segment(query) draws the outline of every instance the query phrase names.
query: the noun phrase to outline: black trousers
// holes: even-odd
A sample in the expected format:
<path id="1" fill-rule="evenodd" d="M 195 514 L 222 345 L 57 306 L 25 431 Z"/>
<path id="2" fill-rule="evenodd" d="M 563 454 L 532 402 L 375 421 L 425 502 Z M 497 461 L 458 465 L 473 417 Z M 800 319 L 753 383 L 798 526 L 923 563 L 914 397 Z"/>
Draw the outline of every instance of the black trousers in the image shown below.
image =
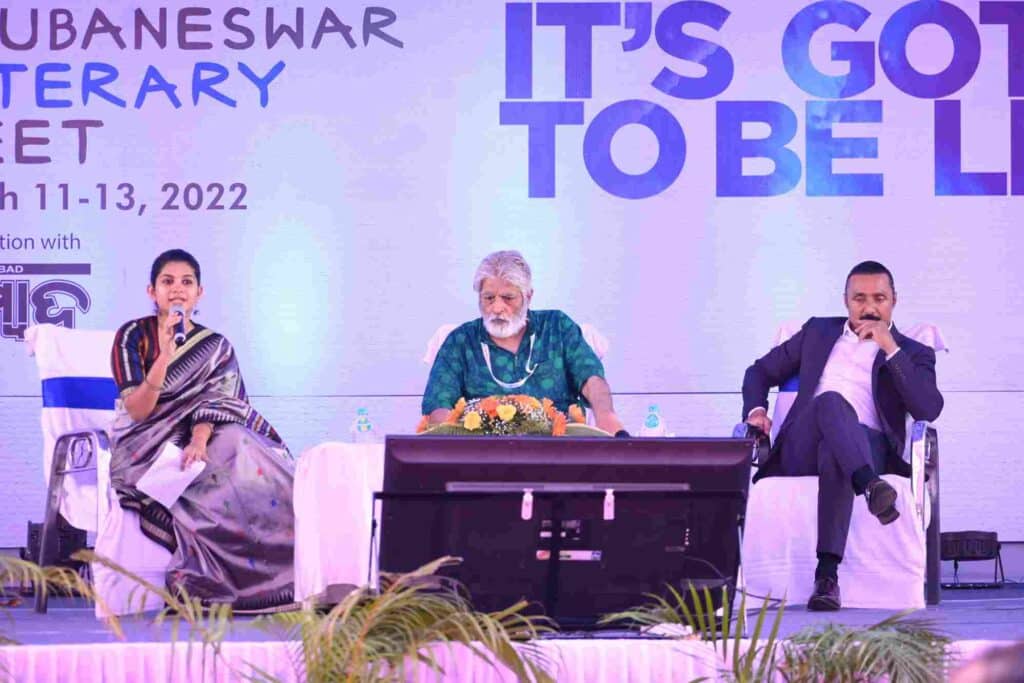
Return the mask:
<path id="1" fill-rule="evenodd" d="M 813 399 L 787 426 L 780 444 L 780 473 L 784 476 L 802 476 L 817 475 L 819 479 L 817 513 L 817 553 L 832 553 L 841 558 L 844 553 L 855 493 L 851 477 L 860 467 L 869 466 L 878 474 L 885 472 L 886 460 L 890 447 L 883 433 L 860 424 L 854 409 L 838 392 L 825 392 Z"/>

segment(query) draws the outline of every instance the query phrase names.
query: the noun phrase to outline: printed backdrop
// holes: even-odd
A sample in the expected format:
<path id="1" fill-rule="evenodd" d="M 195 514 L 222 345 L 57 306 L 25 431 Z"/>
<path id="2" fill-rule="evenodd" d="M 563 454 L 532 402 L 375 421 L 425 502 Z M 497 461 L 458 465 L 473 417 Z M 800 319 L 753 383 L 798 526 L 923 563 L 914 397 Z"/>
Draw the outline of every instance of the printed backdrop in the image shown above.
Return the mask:
<path id="1" fill-rule="evenodd" d="M 537 2 L 384 0 L 377 7 L 355 3 L 123 3 L 30 0 L 0 10 L 0 414 L 0 458 L 32 501 L 8 514 L 12 539 L 39 511 L 38 434 L 21 423 L 39 397 L 38 377 L 19 337 L 37 321 L 108 330 L 151 310 L 145 291 L 151 259 L 167 247 L 186 247 L 204 266 L 200 321 L 227 334 L 237 347 L 251 394 L 293 399 L 310 412 L 326 397 L 395 397 L 379 411 L 387 424 L 415 424 L 416 401 L 425 381 L 423 346 L 437 326 L 476 316 L 471 276 L 481 256 L 497 248 L 520 248 L 534 267 L 536 308 L 561 308 L 611 339 L 607 374 L 622 403 L 662 395 L 713 401 L 738 390 L 744 368 L 768 347 L 780 322 L 842 312 L 843 277 L 855 262 L 869 258 L 885 262 L 897 276 L 897 324 L 937 323 L 953 351 L 939 360 L 940 385 L 949 398 L 944 416 L 945 525 L 996 528 L 1009 540 L 1024 540 L 1010 433 L 991 426 L 1020 412 L 1024 350 L 1019 313 L 1024 242 L 1018 235 L 1024 180 L 1024 78 L 1024 2 L 831 2 Z M 285 435 L 298 452 L 323 435 L 297 421 Z M 676 433 L 721 433 L 728 424 L 674 423 Z"/>

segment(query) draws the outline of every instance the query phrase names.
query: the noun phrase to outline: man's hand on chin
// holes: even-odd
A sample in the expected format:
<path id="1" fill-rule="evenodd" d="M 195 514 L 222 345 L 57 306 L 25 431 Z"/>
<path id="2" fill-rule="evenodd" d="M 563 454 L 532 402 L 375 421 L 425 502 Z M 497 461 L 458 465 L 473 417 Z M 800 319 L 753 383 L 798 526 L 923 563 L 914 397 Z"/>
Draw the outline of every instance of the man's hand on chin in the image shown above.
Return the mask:
<path id="1" fill-rule="evenodd" d="M 881 350 L 887 354 L 891 354 L 898 347 L 889 329 L 889 323 L 881 320 L 869 320 L 861 319 L 853 329 L 861 341 L 868 340 L 872 340 L 876 342 Z"/>

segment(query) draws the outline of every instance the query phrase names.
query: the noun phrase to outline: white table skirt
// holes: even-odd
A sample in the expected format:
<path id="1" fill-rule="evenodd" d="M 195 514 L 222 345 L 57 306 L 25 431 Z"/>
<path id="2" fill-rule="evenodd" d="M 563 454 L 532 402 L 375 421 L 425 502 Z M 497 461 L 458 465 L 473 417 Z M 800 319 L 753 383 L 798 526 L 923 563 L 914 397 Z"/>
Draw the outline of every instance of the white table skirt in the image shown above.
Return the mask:
<path id="1" fill-rule="evenodd" d="M 167 643 L 120 643 L 41 645 L 0 647 L 0 667 L 6 667 L 12 680 L 39 683 L 77 683 L 81 681 L 101 681 L 107 683 L 157 682 L 164 683 L 195 683 L 241 681 L 256 666 L 283 682 L 302 681 L 293 661 L 300 645 L 292 642 L 225 642 L 222 646 L 223 658 L 216 659 L 209 649 L 204 654 L 200 643 L 171 645 Z M 722 664 L 708 644 L 690 641 L 602 640 L 555 640 L 536 643 L 557 681 L 568 683 L 654 683 L 671 680 L 692 680 L 703 675 L 715 681 Z M 438 647 L 435 656 L 445 673 L 440 674 L 423 667 L 409 673 L 408 679 L 428 683 L 513 683 L 516 679 L 508 669 L 493 667 L 460 645 L 450 648 Z"/>
<path id="2" fill-rule="evenodd" d="M 297 601 L 305 601 L 322 592 L 331 584 L 350 584 L 359 586 L 367 584 L 372 513 L 372 494 L 382 488 L 384 448 L 382 444 L 359 444 L 328 442 L 304 451 L 298 459 L 294 484 L 295 534 L 295 588 Z"/>
<path id="3" fill-rule="evenodd" d="M 105 683 L 213 683 L 246 680 L 238 674 L 252 674 L 251 664 L 285 683 L 302 680 L 292 663 L 299 645 L 288 642 L 227 642 L 222 645 L 223 658 L 214 663 L 209 650 L 204 657 L 200 644 L 172 646 L 166 643 L 122 643 L 15 646 L 0 647 L 0 671 L 5 666 L 11 680 L 39 683 L 77 683 L 81 681 L 101 681 Z M 551 664 L 558 683 L 658 683 L 666 681 L 687 681 L 702 677 L 715 681 L 724 679 L 721 655 L 714 653 L 708 644 L 693 641 L 606 640 L 605 639 L 543 641 L 537 644 Z M 428 683 L 510 683 L 515 680 L 509 671 L 493 668 L 460 646 L 434 653 L 446 674 L 442 675 L 424 669 L 411 673 L 408 679 Z M 951 650 L 967 662 L 1000 643 L 989 641 L 961 641 L 952 644 Z"/>
<path id="4" fill-rule="evenodd" d="M 674 641 L 595 639 L 549 640 L 536 643 L 541 657 L 550 662 L 549 670 L 559 683 L 661 683 L 667 681 L 689 681 L 704 677 L 710 680 L 727 680 L 720 675 L 723 669 L 721 657 L 706 643 L 684 640 Z M 441 674 L 421 668 L 408 679 L 432 683 L 513 683 L 517 680 L 508 669 L 494 667 L 460 647 L 441 649 L 434 653 L 445 673 Z"/>
<path id="5" fill-rule="evenodd" d="M 174 646 L 168 643 L 98 643 L 12 646 L 0 647 L 0 672 L 6 671 L 5 680 L 39 683 L 78 683 L 88 681 L 107 683 L 232 683 L 245 680 L 254 673 L 252 666 L 258 667 L 283 683 L 300 681 L 291 659 L 299 646 L 293 643 L 279 642 L 227 642 L 222 645 L 223 657 L 216 659 L 208 647 L 204 653 L 201 643 L 181 643 Z"/>

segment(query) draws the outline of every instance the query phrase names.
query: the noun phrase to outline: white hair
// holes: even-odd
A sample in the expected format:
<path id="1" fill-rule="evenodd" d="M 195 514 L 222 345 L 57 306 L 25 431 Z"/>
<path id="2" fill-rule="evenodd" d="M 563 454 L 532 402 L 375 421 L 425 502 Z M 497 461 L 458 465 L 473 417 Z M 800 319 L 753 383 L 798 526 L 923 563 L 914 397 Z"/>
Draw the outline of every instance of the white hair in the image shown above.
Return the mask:
<path id="1" fill-rule="evenodd" d="M 474 292 L 480 292 L 485 279 L 494 278 L 504 280 L 519 288 L 525 297 L 532 293 L 532 276 L 530 268 L 523 256 L 518 251 L 512 250 L 494 252 L 484 257 L 477 269 L 473 281 Z"/>

